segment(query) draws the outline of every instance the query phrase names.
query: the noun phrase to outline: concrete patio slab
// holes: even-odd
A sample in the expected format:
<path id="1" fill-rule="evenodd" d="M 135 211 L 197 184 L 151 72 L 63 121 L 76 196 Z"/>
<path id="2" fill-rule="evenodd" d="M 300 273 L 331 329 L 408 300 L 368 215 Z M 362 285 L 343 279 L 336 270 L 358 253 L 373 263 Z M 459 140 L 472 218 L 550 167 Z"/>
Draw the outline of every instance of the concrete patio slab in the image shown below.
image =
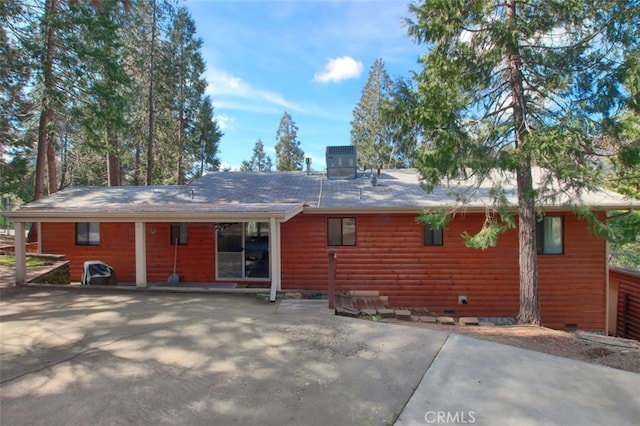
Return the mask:
<path id="1" fill-rule="evenodd" d="M 111 425 L 115 424 L 262 425 L 389 425 L 397 418 L 446 338 L 444 333 L 427 333 L 419 329 L 335 316 L 298 313 L 289 315 L 277 314 L 278 305 L 246 295 L 213 295 L 54 290 L 22 292 L 0 300 L 0 392 L 1 398 L 0 425 Z"/>
<path id="2" fill-rule="evenodd" d="M 458 335 L 451 335 L 446 342 L 396 423 L 395 426 L 413 426 L 429 424 L 526 425 L 636 425 L 640 417 L 640 375 L 624 371 Z"/>

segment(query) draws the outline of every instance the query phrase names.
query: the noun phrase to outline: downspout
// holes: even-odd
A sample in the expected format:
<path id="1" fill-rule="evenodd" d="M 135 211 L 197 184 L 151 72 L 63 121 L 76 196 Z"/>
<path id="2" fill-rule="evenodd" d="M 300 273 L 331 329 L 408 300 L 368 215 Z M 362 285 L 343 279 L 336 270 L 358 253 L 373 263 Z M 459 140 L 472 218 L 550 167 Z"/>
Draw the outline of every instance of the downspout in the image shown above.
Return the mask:
<path id="1" fill-rule="evenodd" d="M 280 288 L 281 273 L 280 268 L 280 253 L 278 241 L 279 239 L 279 224 L 273 215 L 270 219 L 270 234 L 269 247 L 271 263 L 271 283 L 269 300 L 274 303 L 277 298 L 277 292 Z"/>
<path id="2" fill-rule="evenodd" d="M 610 246 L 609 241 L 605 239 L 605 322 L 604 335 L 609 337 L 609 323 L 610 317 L 612 313 L 610 310 L 610 270 L 609 266 Z"/>

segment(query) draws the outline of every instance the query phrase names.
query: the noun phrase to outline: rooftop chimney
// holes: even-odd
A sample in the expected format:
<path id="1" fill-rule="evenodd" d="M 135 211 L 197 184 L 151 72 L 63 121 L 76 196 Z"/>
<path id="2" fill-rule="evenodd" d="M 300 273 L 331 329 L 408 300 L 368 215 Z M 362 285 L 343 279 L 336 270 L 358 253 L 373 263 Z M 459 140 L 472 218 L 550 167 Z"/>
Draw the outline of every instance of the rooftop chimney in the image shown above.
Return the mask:
<path id="1" fill-rule="evenodd" d="M 305 158 L 306 168 L 306 174 L 309 175 L 311 174 L 311 167 L 312 161 L 311 157 L 307 157 Z"/>

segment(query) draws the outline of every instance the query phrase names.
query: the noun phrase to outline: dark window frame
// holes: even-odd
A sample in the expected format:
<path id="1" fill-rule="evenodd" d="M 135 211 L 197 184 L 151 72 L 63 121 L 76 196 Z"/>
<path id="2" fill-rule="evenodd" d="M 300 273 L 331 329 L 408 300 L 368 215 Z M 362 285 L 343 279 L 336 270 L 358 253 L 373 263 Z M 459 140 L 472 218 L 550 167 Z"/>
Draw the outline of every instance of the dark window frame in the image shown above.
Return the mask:
<path id="1" fill-rule="evenodd" d="M 188 245 L 188 223 L 184 222 L 179 222 L 175 223 L 170 223 L 170 245 L 175 245 L 177 240 L 179 245 Z"/>
<path id="2" fill-rule="evenodd" d="M 356 217 L 327 217 L 327 246 L 337 246 L 352 247 L 357 245 L 357 222 Z M 335 221 L 339 221 L 339 235 L 333 235 L 331 230 L 335 228 L 330 223 Z M 352 240 L 345 241 L 350 233 L 345 231 L 345 227 L 353 226 L 353 235 Z M 353 222 L 345 224 L 345 221 Z"/>
<path id="3" fill-rule="evenodd" d="M 423 224 L 423 246 L 444 246 L 444 236 L 442 227 L 436 228 L 431 227 L 429 224 Z"/>
<path id="4" fill-rule="evenodd" d="M 79 246 L 100 246 L 100 222 L 75 222 L 75 244 Z M 95 234 L 96 229 L 92 229 L 93 227 L 97 227 L 97 239 L 91 240 L 92 230 Z"/>
<path id="5" fill-rule="evenodd" d="M 536 249 L 538 254 L 545 255 L 564 255 L 564 239 L 564 216 L 554 215 L 545 216 L 540 220 L 536 222 L 536 242 L 537 246 Z M 560 247 L 559 251 L 545 251 L 545 241 L 553 237 L 546 234 L 546 230 L 545 223 L 549 220 L 560 220 Z"/>

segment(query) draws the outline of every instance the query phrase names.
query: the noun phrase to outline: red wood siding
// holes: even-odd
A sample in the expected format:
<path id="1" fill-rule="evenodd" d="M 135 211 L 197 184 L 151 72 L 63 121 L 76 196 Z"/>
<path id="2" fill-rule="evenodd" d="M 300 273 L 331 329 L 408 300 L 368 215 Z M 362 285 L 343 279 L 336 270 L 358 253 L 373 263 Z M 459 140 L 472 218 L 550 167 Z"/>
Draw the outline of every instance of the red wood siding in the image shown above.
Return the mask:
<path id="1" fill-rule="evenodd" d="M 610 270 L 610 285 L 617 286 L 618 291 L 617 308 L 616 336 L 640 340 L 640 273 L 614 269 Z"/>
<path id="2" fill-rule="evenodd" d="M 445 232 L 443 246 L 424 247 L 422 225 L 416 222 L 414 214 L 364 214 L 342 216 L 357 218 L 357 245 L 353 247 L 336 247 L 338 253 L 336 282 L 338 289 L 375 290 L 388 297 L 393 306 L 426 307 L 438 313 L 455 309 L 455 316 L 514 317 L 518 314 L 518 251 L 517 230 L 511 230 L 500 236 L 497 247 L 483 251 L 466 248 L 459 234 L 478 231 L 485 215 L 476 214 L 458 215 Z M 539 267 L 543 325 L 562 329 L 568 324 L 576 324 L 578 328 L 603 330 L 605 325 L 605 294 L 606 270 L 605 241 L 594 236 L 573 214 L 564 214 L 564 255 L 539 255 Z M 120 282 L 135 282 L 135 248 L 134 223 L 101 223 L 101 241 L 99 246 L 75 246 L 75 223 L 42 223 L 43 250 L 47 253 L 65 254 L 71 262 L 71 280 L 80 281 L 84 260 L 101 260 L 114 267 Z M 282 289 L 326 290 L 328 273 L 327 216 L 302 213 L 282 225 Z M 191 222 L 188 226 L 188 245 L 178 246 L 178 272 L 181 282 L 215 282 L 215 224 Z M 147 223 L 146 227 L 147 249 L 147 279 L 150 283 L 166 281 L 173 268 L 174 247 L 170 243 L 170 223 Z M 458 305 L 458 296 L 467 296 L 468 305 Z M 244 283 L 257 283 L 252 281 L 223 280 Z"/>
<path id="3" fill-rule="evenodd" d="M 208 223 L 188 223 L 188 245 L 177 245 L 177 263 L 176 272 L 180 275 L 180 282 L 215 282 L 215 225 Z M 170 224 L 164 223 L 148 223 L 146 227 L 147 249 L 147 277 L 149 282 L 164 282 L 173 271 L 174 255 L 175 246 L 170 244 Z"/>
<path id="4" fill-rule="evenodd" d="M 444 245 L 429 247 L 423 245 L 422 225 L 416 222 L 414 214 L 380 214 L 376 215 L 357 215 L 357 245 L 353 247 L 337 247 L 336 285 L 338 289 L 377 290 L 388 297 L 392 306 L 421 306 L 442 314 L 446 310 L 455 310 L 457 316 L 514 317 L 518 314 L 518 297 L 519 291 L 517 230 L 511 230 L 500 236 L 498 246 L 484 251 L 466 248 L 459 234 L 477 231 L 483 222 L 485 215 L 471 214 L 457 216 L 444 233 Z M 575 324 L 582 329 L 604 329 L 605 313 L 605 242 L 588 231 L 588 225 L 578 221 L 574 215 L 566 214 L 564 220 L 564 255 L 539 255 L 542 314 L 544 326 L 563 329 L 568 324 Z M 282 289 L 306 289 L 321 290 L 327 287 L 328 261 L 326 237 L 326 215 L 301 214 L 282 226 Z M 458 304 L 458 296 L 467 296 L 469 303 L 465 305 Z"/>
<path id="5" fill-rule="evenodd" d="M 134 223 L 100 223 L 100 245 L 95 246 L 75 245 L 75 223 L 42 223 L 42 249 L 44 253 L 53 254 L 64 254 L 70 262 L 70 275 L 72 281 L 81 281 L 84 262 L 88 260 L 100 260 L 115 268 L 117 280 L 122 281 L 135 281 L 135 258 Z"/>
<path id="6" fill-rule="evenodd" d="M 43 252 L 65 254 L 70 263 L 71 281 L 80 281 L 84 262 L 88 260 L 100 260 L 114 267 L 119 282 L 135 282 L 135 231 L 133 223 L 100 223 L 100 246 L 76 246 L 75 241 L 75 223 L 42 223 Z M 189 282 L 215 283 L 215 225 L 211 223 L 188 223 L 188 245 L 178 245 L 177 254 L 177 272 L 182 283 Z M 173 271 L 174 253 L 174 246 L 170 244 L 170 223 L 146 223 L 147 281 L 151 283 L 164 283 Z M 240 284 L 271 284 L 265 281 L 226 279 L 220 282 L 236 282 Z"/>

